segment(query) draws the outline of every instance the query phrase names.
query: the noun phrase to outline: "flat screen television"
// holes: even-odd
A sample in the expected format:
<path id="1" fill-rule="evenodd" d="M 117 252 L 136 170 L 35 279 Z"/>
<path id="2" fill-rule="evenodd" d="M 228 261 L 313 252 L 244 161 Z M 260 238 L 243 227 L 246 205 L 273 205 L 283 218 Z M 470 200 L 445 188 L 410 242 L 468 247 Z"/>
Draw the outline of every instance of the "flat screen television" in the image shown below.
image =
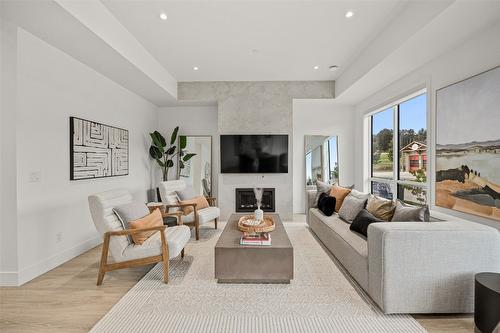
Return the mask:
<path id="1" fill-rule="evenodd" d="M 288 135 L 221 135 L 220 139 L 221 173 L 288 173 Z"/>

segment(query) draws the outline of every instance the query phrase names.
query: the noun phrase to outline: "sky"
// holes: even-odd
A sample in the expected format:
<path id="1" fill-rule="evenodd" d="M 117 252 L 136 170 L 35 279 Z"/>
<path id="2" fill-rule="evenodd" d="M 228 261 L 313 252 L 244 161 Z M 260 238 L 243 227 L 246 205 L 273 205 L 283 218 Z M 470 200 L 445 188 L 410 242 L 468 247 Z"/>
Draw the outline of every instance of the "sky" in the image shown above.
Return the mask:
<path id="1" fill-rule="evenodd" d="M 500 66 L 481 74 L 444 88 L 438 89 L 436 103 L 437 125 L 436 130 L 437 144 L 456 144 L 467 143 L 475 141 L 479 141 L 500 140 Z"/>
<path id="2" fill-rule="evenodd" d="M 416 133 L 422 128 L 426 128 L 426 95 L 422 94 L 400 104 L 400 129 L 414 129 Z M 392 108 L 387 109 L 374 115 L 373 120 L 373 133 L 375 134 L 379 133 L 382 129 L 386 128 L 393 129 L 393 115 Z"/>

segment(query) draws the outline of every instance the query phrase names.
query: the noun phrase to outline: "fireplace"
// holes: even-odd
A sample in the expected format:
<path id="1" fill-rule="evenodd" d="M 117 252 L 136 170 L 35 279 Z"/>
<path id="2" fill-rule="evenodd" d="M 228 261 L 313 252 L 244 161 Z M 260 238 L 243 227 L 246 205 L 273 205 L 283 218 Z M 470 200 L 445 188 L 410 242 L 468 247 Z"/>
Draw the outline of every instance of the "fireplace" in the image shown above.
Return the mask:
<path id="1" fill-rule="evenodd" d="M 257 209 L 256 201 L 254 192 L 252 188 L 236 188 L 236 212 L 252 212 Z M 263 192 L 261 209 L 265 212 L 275 212 L 275 188 L 264 188 L 264 192 Z"/>

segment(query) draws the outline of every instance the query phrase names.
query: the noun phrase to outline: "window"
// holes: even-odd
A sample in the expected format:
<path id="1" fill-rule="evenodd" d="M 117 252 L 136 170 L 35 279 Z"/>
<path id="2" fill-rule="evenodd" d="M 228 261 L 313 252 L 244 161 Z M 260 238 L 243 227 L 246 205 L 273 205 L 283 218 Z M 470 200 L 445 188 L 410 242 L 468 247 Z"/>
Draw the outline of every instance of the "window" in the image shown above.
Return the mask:
<path id="1" fill-rule="evenodd" d="M 334 136 L 329 138 L 327 142 L 328 148 L 328 156 L 329 164 L 328 162 L 329 173 L 329 177 L 330 183 L 338 183 L 339 179 L 338 153 L 337 152 L 338 147 L 337 144 L 337 136 Z"/>
<path id="2" fill-rule="evenodd" d="M 420 92 L 398 103 L 385 108 L 369 116 L 370 126 L 371 153 L 370 178 L 371 192 L 376 195 L 390 199 L 394 199 L 394 193 L 399 200 L 414 204 L 425 204 L 427 200 L 427 131 L 426 127 L 427 117 L 426 96 L 425 92 Z"/>

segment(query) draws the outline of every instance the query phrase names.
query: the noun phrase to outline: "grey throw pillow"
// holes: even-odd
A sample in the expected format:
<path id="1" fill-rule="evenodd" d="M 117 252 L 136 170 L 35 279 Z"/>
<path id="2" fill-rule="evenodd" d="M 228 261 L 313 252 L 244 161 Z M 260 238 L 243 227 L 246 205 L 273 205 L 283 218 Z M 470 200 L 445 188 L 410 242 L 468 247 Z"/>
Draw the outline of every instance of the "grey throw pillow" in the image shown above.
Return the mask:
<path id="1" fill-rule="evenodd" d="M 318 202 L 319 198 L 322 193 L 329 193 L 333 184 L 329 184 L 318 180 L 316 182 L 316 188 L 317 186 L 316 192 L 317 190 L 316 195 L 313 205 L 314 209 L 318 207 Z"/>
<path id="2" fill-rule="evenodd" d="M 113 212 L 116 214 L 122 225 L 123 229 L 128 229 L 129 222 L 139 219 L 151 213 L 149 211 L 145 203 L 138 201 L 132 201 L 130 203 L 118 206 L 113 208 Z"/>
<path id="3" fill-rule="evenodd" d="M 353 196 L 359 199 L 366 199 L 366 200 L 370 197 L 370 193 L 366 193 L 358 191 L 354 189 L 353 188 L 349 195 L 352 196 Z"/>
<path id="4" fill-rule="evenodd" d="M 180 200 L 189 200 L 194 198 L 199 195 L 196 195 L 194 190 L 192 186 L 187 186 L 182 190 L 176 191 L 177 194 Z"/>
<path id="5" fill-rule="evenodd" d="M 356 217 L 364 208 L 368 198 L 359 198 L 354 195 L 350 194 L 345 198 L 339 211 L 339 217 L 346 221 L 346 222 L 351 223 Z"/>
<path id="6" fill-rule="evenodd" d="M 416 221 L 429 222 L 430 219 L 429 214 L 429 209 L 427 205 L 421 207 L 419 206 L 414 206 L 408 205 L 404 203 L 399 200 L 397 200 L 395 211 L 391 221 L 396 222 L 409 222 Z"/>

